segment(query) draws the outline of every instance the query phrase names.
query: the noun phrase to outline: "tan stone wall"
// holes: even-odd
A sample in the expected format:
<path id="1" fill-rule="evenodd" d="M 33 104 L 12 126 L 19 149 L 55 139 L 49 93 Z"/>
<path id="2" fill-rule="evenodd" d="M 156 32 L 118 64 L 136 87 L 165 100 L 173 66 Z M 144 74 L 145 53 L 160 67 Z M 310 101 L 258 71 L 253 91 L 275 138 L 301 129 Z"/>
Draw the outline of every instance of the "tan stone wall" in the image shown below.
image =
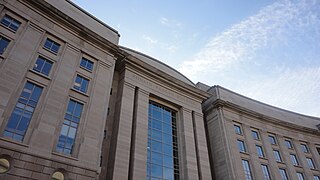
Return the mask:
<path id="1" fill-rule="evenodd" d="M 0 175 L 0 179 L 12 179 L 13 175 L 26 178 L 45 179 L 56 169 L 61 168 L 65 170 L 68 179 L 95 179 L 100 172 L 100 157 L 108 105 L 115 61 L 116 59 L 109 49 L 84 38 L 83 34 L 77 33 L 63 20 L 50 17 L 35 6 L 31 6 L 23 1 L 0 1 L 0 18 L 8 14 L 22 23 L 16 33 L 0 25 L 0 34 L 11 41 L 4 54 L 0 56 L 0 130 L 1 136 L 26 81 L 32 82 L 42 87 L 43 91 L 29 125 L 26 135 L 22 143 L 0 136 L 0 155 L 9 155 L 12 159 L 13 166 L 7 175 Z M 84 105 L 72 155 L 70 156 L 61 155 L 55 151 L 58 139 L 69 99 L 73 99 L 84 104 Z M 46 76 L 32 70 L 39 55 L 53 62 L 50 74 Z M 82 93 L 72 88 L 77 74 L 85 77 L 90 80 L 89 87 L 87 93 Z M 61 45 L 58 53 L 54 54 L 43 48 L 46 38 L 50 38 Z M 82 56 L 94 62 L 94 67 L 92 73 L 79 67 Z M 45 165 L 38 163 L 44 161 Z"/>

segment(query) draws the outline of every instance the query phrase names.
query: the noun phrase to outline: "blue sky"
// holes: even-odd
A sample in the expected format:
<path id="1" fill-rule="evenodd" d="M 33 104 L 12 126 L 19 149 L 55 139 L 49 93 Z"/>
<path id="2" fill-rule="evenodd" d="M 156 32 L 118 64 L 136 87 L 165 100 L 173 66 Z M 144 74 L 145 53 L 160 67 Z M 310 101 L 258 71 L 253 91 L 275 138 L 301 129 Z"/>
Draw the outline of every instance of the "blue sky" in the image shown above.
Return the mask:
<path id="1" fill-rule="evenodd" d="M 135 0 L 111 0 L 107 1 L 99 0 L 74 0 L 74 2 L 107 24 L 118 30 L 120 34 L 120 45 L 134 49 L 158 59 L 176 69 L 185 75 L 195 83 L 199 81 L 209 85 L 219 85 L 254 99 L 289 110 L 308 115 L 320 117 L 320 103 L 318 99 L 320 92 L 320 0 L 261 0 L 257 1 L 219 0 L 184 1 L 180 0 L 171 1 L 155 0 L 151 1 Z"/>

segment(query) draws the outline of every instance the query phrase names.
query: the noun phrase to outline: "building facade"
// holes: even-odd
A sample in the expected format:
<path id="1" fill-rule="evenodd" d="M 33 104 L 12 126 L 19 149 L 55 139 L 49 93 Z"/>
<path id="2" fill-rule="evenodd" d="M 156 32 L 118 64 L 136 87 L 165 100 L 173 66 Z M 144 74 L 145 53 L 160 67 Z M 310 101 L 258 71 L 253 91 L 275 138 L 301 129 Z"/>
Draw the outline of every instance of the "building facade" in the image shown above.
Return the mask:
<path id="1" fill-rule="evenodd" d="M 290 112 L 261 103 L 242 96 L 218 86 L 210 87 L 201 83 L 195 84 L 174 69 L 153 58 L 139 52 L 118 45 L 120 35 L 117 31 L 97 19 L 70 1 L 28 0 L 0 0 L 0 179 L 154 179 L 282 179 L 320 179 L 320 133 L 317 127 L 320 123 L 320 119 Z"/>

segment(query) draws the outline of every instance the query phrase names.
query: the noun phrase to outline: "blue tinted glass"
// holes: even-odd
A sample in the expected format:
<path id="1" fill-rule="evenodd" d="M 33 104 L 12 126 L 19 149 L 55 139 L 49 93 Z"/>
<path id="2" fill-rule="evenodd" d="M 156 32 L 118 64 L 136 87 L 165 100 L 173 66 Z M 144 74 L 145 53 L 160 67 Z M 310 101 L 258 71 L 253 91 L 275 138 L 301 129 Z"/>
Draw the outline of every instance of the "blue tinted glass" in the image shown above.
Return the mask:
<path id="1" fill-rule="evenodd" d="M 162 139 L 162 135 L 161 131 L 153 130 L 151 136 L 151 138 L 156 140 L 161 141 Z"/>
<path id="2" fill-rule="evenodd" d="M 42 88 L 36 87 L 35 87 L 33 91 L 30 99 L 31 99 L 37 102 L 38 101 L 40 97 L 42 92 Z"/>
<path id="3" fill-rule="evenodd" d="M 39 98 L 41 94 L 42 88 L 32 83 L 28 82 L 27 82 L 24 87 L 23 92 L 21 92 L 19 100 L 13 112 L 12 113 L 6 126 L 5 132 L 7 132 L 3 134 L 8 134 L 8 131 L 11 131 L 11 135 L 10 137 L 16 140 L 21 141 L 22 141 L 23 138 L 28 128 L 29 123 L 30 123 L 33 112 L 36 105 L 31 99 L 29 99 L 28 100 L 30 92 L 31 94 L 33 90 L 38 90 L 40 93 L 37 94 L 38 98 Z M 28 105 L 22 104 L 25 103 L 30 104 L 33 106 Z M 22 95 L 24 96 L 26 97 L 22 97 Z M 32 98 L 32 94 L 31 96 L 30 98 Z M 29 103 L 32 102 L 34 103 Z"/>
<path id="4" fill-rule="evenodd" d="M 61 46 L 55 43 L 53 43 L 51 50 L 56 53 L 59 51 L 59 48 Z"/>
<path id="5" fill-rule="evenodd" d="M 7 15 L 6 14 L 2 20 L 1 19 L 1 24 L 2 24 L 11 29 L 14 31 L 18 31 L 17 30 L 19 27 L 21 23 L 13 18 Z"/>
<path id="6" fill-rule="evenodd" d="M 82 80 L 81 89 L 82 92 L 87 92 L 88 82 L 88 80 L 83 78 Z"/>
<path id="7" fill-rule="evenodd" d="M 148 132 L 148 146 L 147 169 L 147 179 L 156 179 L 161 180 L 166 179 L 179 179 L 179 160 L 174 157 L 178 157 L 177 138 L 173 135 L 177 134 L 175 126 L 175 113 L 166 108 L 152 102 L 149 103 Z"/>
<path id="8" fill-rule="evenodd" d="M 151 146 L 151 150 L 153 151 L 162 152 L 162 143 L 156 141 L 152 141 Z"/>
<path id="9" fill-rule="evenodd" d="M 174 176 L 173 169 L 167 168 L 163 168 L 163 174 L 165 179 L 168 180 L 174 180 Z"/>
<path id="10" fill-rule="evenodd" d="M 10 41 L 9 40 L 5 38 L 0 36 L 0 54 L 3 54 L 8 45 Z"/>
<path id="11" fill-rule="evenodd" d="M 77 103 L 75 107 L 77 107 L 75 109 L 74 116 L 79 117 L 81 117 L 81 114 L 83 105 L 79 103 Z"/>
<path id="12" fill-rule="evenodd" d="M 1 20 L 1 24 L 6 25 L 4 26 L 9 27 L 11 20 L 10 21 L 11 17 L 10 19 L 7 15 Z"/>
<path id="13" fill-rule="evenodd" d="M 48 76 L 50 72 L 52 66 L 52 62 L 48 61 L 46 61 L 42 70 L 42 73 Z"/>
<path id="14" fill-rule="evenodd" d="M 162 165 L 162 154 L 154 152 L 151 152 L 151 163 L 156 163 L 154 164 Z"/>
<path id="15" fill-rule="evenodd" d="M 157 165 L 153 164 L 151 166 L 151 176 L 157 177 L 161 178 L 162 176 L 162 166 Z"/>
<path id="16" fill-rule="evenodd" d="M 20 25 L 20 22 L 19 22 L 15 20 L 13 20 L 11 26 L 10 24 L 10 28 L 14 30 L 15 31 L 17 31 Z"/>
<path id="17" fill-rule="evenodd" d="M 38 58 L 35 65 L 33 69 L 34 70 L 38 72 L 41 72 L 41 70 L 44 64 L 44 60 L 42 58 Z"/>
<path id="18" fill-rule="evenodd" d="M 46 39 L 46 43 L 45 41 L 44 47 L 50 49 L 52 45 L 53 42 L 49 39 Z"/>
<path id="19" fill-rule="evenodd" d="M 162 130 L 162 125 L 161 121 L 153 120 L 152 123 L 152 128 L 159 130 Z"/>
<path id="20" fill-rule="evenodd" d="M 87 61 L 86 59 L 82 58 L 80 64 L 81 67 L 86 67 Z"/>
<path id="21" fill-rule="evenodd" d="M 94 62 L 88 61 L 87 65 L 87 69 L 92 70 L 93 68 L 93 63 Z"/>
<path id="22" fill-rule="evenodd" d="M 76 102 L 72 100 L 70 100 L 68 105 L 67 112 L 69 114 L 73 114 Z"/>

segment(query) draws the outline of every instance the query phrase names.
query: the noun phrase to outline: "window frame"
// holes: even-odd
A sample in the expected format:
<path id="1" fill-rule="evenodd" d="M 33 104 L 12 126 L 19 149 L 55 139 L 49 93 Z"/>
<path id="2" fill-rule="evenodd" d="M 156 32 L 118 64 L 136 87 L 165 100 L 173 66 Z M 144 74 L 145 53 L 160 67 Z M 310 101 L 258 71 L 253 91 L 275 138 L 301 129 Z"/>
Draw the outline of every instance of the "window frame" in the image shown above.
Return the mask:
<path id="1" fill-rule="evenodd" d="M 306 157 L 308 167 L 311 169 L 314 169 L 312 170 L 316 169 L 315 163 L 314 162 L 312 158 L 310 157 Z"/>
<path id="2" fill-rule="evenodd" d="M 8 47 L 10 47 L 11 39 L 1 34 L 0 35 L 0 43 L 3 39 L 8 41 L 8 42 L 4 48 L 3 49 L 2 54 L 0 49 L 0 56 L 4 56 L 2 55 L 6 54 Z"/>
<path id="3" fill-rule="evenodd" d="M 245 159 L 242 159 L 241 163 L 242 161 L 243 171 L 245 176 L 245 180 L 251 180 L 253 179 L 252 168 L 251 169 L 249 160 Z"/>
<path id="4" fill-rule="evenodd" d="M 294 166 L 300 166 L 300 164 L 296 155 L 295 154 L 291 154 L 289 155 L 291 160 L 291 161 Z"/>
<path id="5" fill-rule="evenodd" d="M 300 144 L 302 152 L 305 153 L 310 153 L 310 150 L 307 144 L 308 143 L 302 143 Z"/>
<path id="6" fill-rule="evenodd" d="M 252 129 L 251 132 L 252 138 L 255 140 L 260 140 L 260 135 L 258 130 L 256 130 Z"/>
<path id="7" fill-rule="evenodd" d="M 268 137 L 269 141 L 271 145 L 277 145 L 278 144 L 277 141 L 276 136 L 274 135 L 269 134 Z"/>
<path id="8" fill-rule="evenodd" d="M 246 145 L 244 140 L 238 139 L 237 140 L 238 151 L 241 153 L 247 153 Z M 240 143 L 241 145 L 241 146 L 240 148 Z M 242 147 L 243 147 L 243 149 L 241 148 Z"/>
<path id="9" fill-rule="evenodd" d="M 95 65 L 94 61 L 93 61 L 86 57 L 82 56 L 80 60 L 80 62 L 79 67 L 89 72 L 93 72 L 94 68 L 94 63 Z M 92 64 L 92 68 L 90 69 L 89 70 L 87 66 L 89 62 L 93 63 Z M 85 61 L 86 62 L 84 66 L 82 66 L 82 62 Z"/>
<path id="10" fill-rule="evenodd" d="M 53 40 L 54 38 L 46 36 L 46 37 L 43 44 L 43 49 L 44 49 L 52 53 L 53 54 L 57 55 L 59 53 L 60 49 L 62 46 L 63 45 L 59 42 L 56 41 L 58 40 Z M 53 45 L 54 45 L 58 46 L 58 50 L 56 51 L 52 49 Z M 47 41 L 51 41 L 50 47 L 47 47 L 46 45 Z"/>
<path id="11" fill-rule="evenodd" d="M 279 170 L 280 176 L 282 180 L 288 180 L 288 175 L 286 171 L 287 170 L 283 168 L 279 168 Z M 282 172 L 284 173 L 281 173 Z M 283 175 L 284 175 L 284 176 L 283 177 Z"/>
<path id="12" fill-rule="evenodd" d="M 235 133 L 238 135 L 243 135 L 242 128 L 240 124 L 233 124 Z"/>
<path id="13" fill-rule="evenodd" d="M 294 147 L 291 139 L 285 139 L 284 141 L 287 148 L 290 149 L 294 149 Z"/>
<path id="14" fill-rule="evenodd" d="M 304 180 L 305 180 L 304 175 L 302 172 L 296 172 L 296 173 L 298 180 Z M 303 179 L 301 179 L 301 178 L 302 178 Z"/>
<path id="15" fill-rule="evenodd" d="M 263 179 L 266 180 L 271 180 L 271 176 L 270 171 L 268 165 L 264 164 L 261 164 L 261 167 L 263 175 Z M 266 172 L 268 173 L 265 173 Z"/>
<path id="16" fill-rule="evenodd" d="M 90 87 L 90 83 L 91 79 L 79 73 L 76 73 L 73 83 L 72 88 L 73 89 L 78 92 L 83 94 L 88 95 L 89 93 Z M 83 80 L 87 80 L 87 85 L 85 91 L 83 91 L 81 90 L 82 86 L 82 83 L 77 83 L 76 80 L 77 82 L 77 77 L 82 78 L 81 82 L 83 82 Z M 79 86 L 76 85 L 79 84 Z M 76 88 L 77 87 L 79 88 Z"/>
<path id="17" fill-rule="evenodd" d="M 49 78 L 52 73 L 54 66 L 55 61 L 52 60 L 42 55 L 38 55 L 35 61 L 31 70 L 37 73 L 38 74 L 39 74 L 48 78 Z M 44 67 L 46 62 L 49 62 L 49 65 L 51 62 L 51 67 L 50 67 L 48 75 L 46 74 L 41 71 L 39 71 L 35 69 L 35 66 L 39 59 L 45 60 L 44 61 L 44 63 L 41 69 L 42 71 Z"/>
<path id="18" fill-rule="evenodd" d="M 263 150 L 263 147 L 261 145 L 256 144 L 256 150 L 259 158 L 265 158 L 264 150 Z M 261 151 L 262 154 L 260 155 L 258 150 L 259 148 Z M 262 155 L 262 156 L 261 156 Z"/>
<path id="19" fill-rule="evenodd" d="M 9 15 L 8 13 L 4 13 L 4 15 L 2 17 L 0 21 L 0 25 L 9 30 L 12 32 L 17 33 L 15 32 L 19 31 L 20 27 L 21 27 L 22 23 L 20 20 L 15 17 L 14 18 L 11 14 Z M 4 17 L 8 17 L 10 19 L 9 24 L 9 25 L 4 24 L 3 21 L 6 18 Z M 18 25 L 17 29 L 12 28 L 11 25 L 12 25 L 15 20 L 15 23 L 19 24 Z"/>
<path id="20" fill-rule="evenodd" d="M 281 163 L 283 163 L 282 157 L 280 151 L 276 149 L 273 149 L 274 159 L 275 157 L 276 162 Z"/>

